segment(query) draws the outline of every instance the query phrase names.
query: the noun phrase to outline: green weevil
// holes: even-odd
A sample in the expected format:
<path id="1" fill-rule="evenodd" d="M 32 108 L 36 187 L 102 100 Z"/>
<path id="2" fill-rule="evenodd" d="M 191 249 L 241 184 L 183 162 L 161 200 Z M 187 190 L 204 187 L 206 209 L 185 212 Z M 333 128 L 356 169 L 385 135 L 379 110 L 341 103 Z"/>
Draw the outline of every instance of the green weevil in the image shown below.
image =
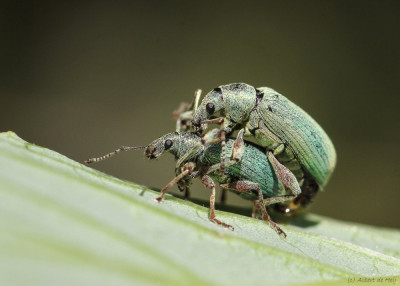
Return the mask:
<path id="1" fill-rule="evenodd" d="M 193 133 L 185 132 L 174 132 L 165 135 L 155 140 L 146 146 L 130 147 L 122 147 L 104 156 L 97 158 L 87 159 L 86 163 L 98 162 L 112 156 L 121 151 L 145 149 L 145 156 L 150 159 L 156 158 L 165 152 L 172 153 L 177 161 L 178 171 L 177 176 L 173 179 L 161 190 L 161 195 L 155 200 L 162 202 L 168 189 L 175 184 L 181 182 L 185 185 L 189 185 L 192 179 L 199 178 L 205 187 L 211 189 L 209 220 L 221 226 L 234 230 L 232 226 L 217 219 L 215 215 L 215 182 L 219 183 L 222 188 L 235 193 L 245 199 L 254 201 L 253 218 L 258 213 L 262 213 L 262 218 L 280 235 L 286 237 L 285 233 L 276 223 L 272 221 L 266 209 L 268 205 L 289 201 L 296 197 L 301 191 L 290 178 L 278 180 L 275 172 L 276 168 L 283 173 L 290 171 L 276 159 L 271 153 L 252 143 L 240 140 L 226 139 L 225 155 L 230 154 L 222 175 L 220 173 L 222 149 L 221 142 L 203 145 L 202 138 Z"/>
<path id="2" fill-rule="evenodd" d="M 301 108 L 271 88 L 265 87 L 256 88 L 244 83 L 235 83 L 217 87 L 206 95 L 198 107 L 192 111 L 192 125 L 197 132 L 201 132 L 206 129 L 208 123 L 221 123 L 221 129 L 210 133 L 203 140 L 210 143 L 218 141 L 224 142 L 227 135 L 231 135 L 234 130 L 243 130 L 244 136 L 251 136 L 255 138 L 257 144 L 272 152 L 273 156 L 291 171 L 291 176 L 295 177 L 302 191 L 292 202 L 280 206 L 279 211 L 289 215 L 295 214 L 308 206 L 317 192 L 325 187 L 336 165 L 336 153 L 333 145 L 329 137 L 316 121 Z M 279 170 L 275 170 L 279 179 L 289 174 L 281 174 Z"/>

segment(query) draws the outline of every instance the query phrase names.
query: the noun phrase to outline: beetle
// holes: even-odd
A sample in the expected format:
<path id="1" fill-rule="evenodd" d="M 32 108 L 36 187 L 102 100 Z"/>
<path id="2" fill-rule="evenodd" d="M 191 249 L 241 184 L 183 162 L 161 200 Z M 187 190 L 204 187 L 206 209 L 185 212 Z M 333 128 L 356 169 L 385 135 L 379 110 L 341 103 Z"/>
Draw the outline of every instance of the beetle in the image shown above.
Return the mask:
<path id="1" fill-rule="evenodd" d="M 226 137 L 236 130 L 243 130 L 242 135 L 254 137 L 257 144 L 272 152 L 272 156 L 288 168 L 296 179 L 303 192 L 289 204 L 281 205 L 278 210 L 288 215 L 296 214 L 308 206 L 319 190 L 323 190 L 335 168 L 336 162 L 336 151 L 329 137 L 316 121 L 302 109 L 281 94 L 270 88 L 266 87 L 256 88 L 244 83 L 233 83 L 215 88 L 204 97 L 197 109 L 193 111 L 192 125 L 197 133 L 207 129 L 208 123 L 217 123 L 221 124 L 220 130 L 216 130 L 203 141 L 207 143 L 224 142 Z M 276 169 L 277 177 L 281 179 L 288 174 L 282 174 Z"/>
<path id="2" fill-rule="evenodd" d="M 260 211 L 263 219 L 280 235 L 286 237 L 285 233 L 276 223 L 272 221 L 265 206 L 292 200 L 301 192 L 300 188 L 296 188 L 297 181 L 293 182 L 288 176 L 286 180 L 278 180 L 274 170 L 278 169 L 283 173 L 291 173 L 288 169 L 277 160 L 271 153 L 252 143 L 230 139 L 226 140 L 225 154 L 222 154 L 222 142 L 202 145 L 202 138 L 193 133 L 185 132 L 174 132 L 165 135 L 155 140 L 146 146 L 130 147 L 122 147 L 102 157 L 87 159 L 85 163 L 97 162 L 108 158 L 122 151 L 144 149 L 145 156 L 150 159 L 154 159 L 166 152 L 172 153 L 177 161 L 177 175 L 161 191 L 161 195 L 155 200 L 162 202 L 168 189 L 176 183 L 183 182 L 184 185 L 189 185 L 194 178 L 199 178 L 204 186 L 211 189 L 209 220 L 221 226 L 234 230 L 232 226 L 217 219 L 215 215 L 215 182 L 219 183 L 222 188 L 235 193 L 245 199 L 254 201 L 253 217 Z M 219 170 L 221 166 L 221 156 L 225 157 L 227 153 L 231 155 L 225 165 L 224 174 L 220 174 Z"/>

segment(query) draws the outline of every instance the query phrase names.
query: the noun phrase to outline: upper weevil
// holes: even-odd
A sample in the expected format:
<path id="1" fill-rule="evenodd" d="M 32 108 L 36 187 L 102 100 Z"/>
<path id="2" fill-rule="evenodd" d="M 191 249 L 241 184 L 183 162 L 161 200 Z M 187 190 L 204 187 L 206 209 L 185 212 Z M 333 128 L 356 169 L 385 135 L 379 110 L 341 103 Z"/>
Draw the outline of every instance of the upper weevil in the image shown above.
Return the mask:
<path id="1" fill-rule="evenodd" d="M 298 196 L 288 205 L 281 205 L 280 211 L 287 214 L 292 214 L 306 207 L 318 191 L 323 189 L 327 183 L 336 165 L 336 153 L 333 145 L 329 137 L 315 120 L 302 109 L 274 90 L 267 87 L 256 88 L 244 83 L 235 83 L 217 87 L 205 96 L 197 109 L 193 111 L 192 125 L 197 132 L 207 129 L 207 123 L 221 123 L 221 129 L 210 132 L 203 140 L 207 142 L 225 141 L 225 136 L 230 134 L 235 130 L 243 130 L 244 136 L 253 136 L 259 145 L 271 151 L 273 156 L 290 170 L 301 188 L 302 193 Z M 275 170 L 279 179 L 288 175 Z"/>
<path id="2" fill-rule="evenodd" d="M 175 183 L 188 187 L 194 177 L 200 178 L 204 186 L 211 189 L 209 219 L 214 223 L 233 230 L 233 227 L 217 219 L 215 215 L 215 181 L 220 183 L 221 187 L 237 194 L 246 199 L 254 201 L 253 217 L 260 211 L 264 220 L 279 234 L 286 237 L 286 235 L 277 224 L 270 219 L 265 206 L 292 200 L 302 191 L 295 186 L 296 181 L 291 181 L 289 176 L 286 180 L 278 180 L 274 169 L 278 169 L 285 173 L 290 172 L 287 168 L 278 162 L 272 154 L 251 143 L 240 140 L 227 139 L 225 153 L 222 153 L 221 143 L 203 145 L 199 136 L 193 133 L 183 132 L 173 132 L 165 135 L 155 140 L 146 146 L 134 147 L 122 147 L 117 150 L 102 157 L 89 159 L 86 163 L 96 162 L 108 158 L 121 151 L 136 149 L 145 149 L 145 156 L 150 159 L 158 158 L 163 152 L 171 152 L 177 160 L 177 176 L 161 190 L 161 196 L 156 199 L 159 203 L 163 200 L 166 192 Z M 219 169 L 221 165 L 221 155 L 226 156 L 229 160 L 225 165 L 224 172 L 221 176 Z M 241 157 L 240 163 L 237 158 Z"/>

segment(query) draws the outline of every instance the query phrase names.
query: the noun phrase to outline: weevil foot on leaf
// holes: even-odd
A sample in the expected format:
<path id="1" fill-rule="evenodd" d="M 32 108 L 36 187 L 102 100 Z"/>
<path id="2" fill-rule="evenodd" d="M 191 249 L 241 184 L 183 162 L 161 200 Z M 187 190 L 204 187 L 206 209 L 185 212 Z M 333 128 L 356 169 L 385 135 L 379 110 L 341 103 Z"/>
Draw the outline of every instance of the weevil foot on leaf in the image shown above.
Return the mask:
<path id="1" fill-rule="evenodd" d="M 232 231 L 234 231 L 234 227 L 219 220 L 215 218 L 210 218 L 210 221 L 216 224 Z"/>
<path id="2" fill-rule="evenodd" d="M 277 233 L 284 238 L 288 237 L 287 236 L 285 232 L 275 223 L 271 221 L 270 224 L 272 228 L 274 228 Z"/>

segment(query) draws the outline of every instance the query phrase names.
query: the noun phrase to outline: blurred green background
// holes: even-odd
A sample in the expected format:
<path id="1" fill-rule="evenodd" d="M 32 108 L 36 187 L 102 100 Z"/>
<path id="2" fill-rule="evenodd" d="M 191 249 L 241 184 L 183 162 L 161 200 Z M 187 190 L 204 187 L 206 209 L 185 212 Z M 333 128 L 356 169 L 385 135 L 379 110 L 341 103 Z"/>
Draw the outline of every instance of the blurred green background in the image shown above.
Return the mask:
<path id="1" fill-rule="evenodd" d="M 399 227 L 400 175 L 399 132 L 400 2 L 395 1 L 113 1 L 51 2 L 3 1 L 1 5 L 0 86 L 1 109 L 0 118 L 0 131 L 12 130 L 25 140 L 57 151 L 77 161 L 105 154 L 122 145 L 143 145 L 176 128 L 170 114 L 181 102 L 191 100 L 195 89 L 202 88 L 205 93 L 219 85 L 235 82 L 245 82 L 254 86 L 270 86 L 285 95 L 312 115 L 325 129 L 335 144 L 338 155 L 337 168 L 325 192 L 319 194 L 312 208 L 313 212 L 340 219 L 382 226 Z M 154 162 L 145 161 L 142 152 L 131 151 L 92 167 L 119 177 L 160 189 L 173 177 L 175 164 L 172 156 L 167 155 Z M 209 192 L 196 182 L 191 193 L 194 197 L 208 199 Z M 228 204 L 251 204 L 228 194 Z"/>

